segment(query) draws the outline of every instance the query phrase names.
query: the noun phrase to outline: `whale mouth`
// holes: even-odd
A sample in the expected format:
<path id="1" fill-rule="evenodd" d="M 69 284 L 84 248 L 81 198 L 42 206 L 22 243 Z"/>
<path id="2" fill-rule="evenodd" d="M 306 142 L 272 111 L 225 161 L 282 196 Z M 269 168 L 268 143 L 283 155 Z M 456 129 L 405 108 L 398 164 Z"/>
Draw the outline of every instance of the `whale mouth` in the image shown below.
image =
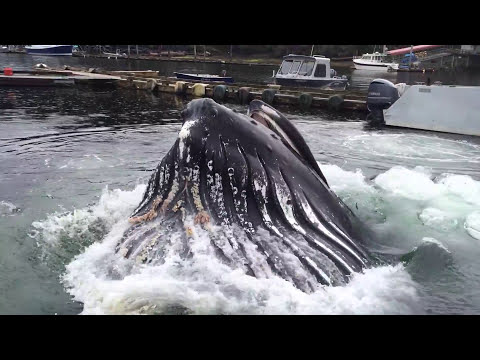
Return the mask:
<path id="1" fill-rule="evenodd" d="M 248 116 L 269 129 L 281 138 L 288 149 L 297 156 L 308 164 L 312 169 L 322 180 L 328 188 L 328 184 L 307 144 L 300 133 L 291 122 L 280 112 L 271 106 L 259 100 L 253 100 L 249 105 L 247 116 Z"/>
<path id="2" fill-rule="evenodd" d="M 209 99 L 198 99 L 190 102 L 182 115 L 184 121 L 177 138 L 171 149 L 163 158 L 150 178 L 142 200 L 129 219 L 132 226 L 126 230 L 115 250 L 124 256 L 143 263 L 157 263 L 165 260 L 167 245 L 172 242 L 178 245 L 175 249 L 179 259 L 187 260 L 196 246 L 199 234 L 206 234 L 212 247 L 211 254 L 229 266 L 259 278 L 275 276 L 281 277 L 306 292 L 315 291 L 320 285 L 341 285 L 346 283 L 354 272 L 358 272 L 369 265 L 369 257 L 357 239 L 361 240 L 354 216 L 329 188 L 311 152 L 302 136 L 286 117 L 260 100 L 251 101 L 247 115 L 238 113 Z"/>
<path id="3" fill-rule="evenodd" d="M 261 109 L 253 109 L 246 114 L 261 124 L 265 126 L 274 132 L 284 140 L 297 154 L 299 156 L 306 160 L 301 153 L 297 148 L 294 142 L 282 129 L 274 119 L 271 112 L 269 113 L 269 108 L 263 105 Z"/>

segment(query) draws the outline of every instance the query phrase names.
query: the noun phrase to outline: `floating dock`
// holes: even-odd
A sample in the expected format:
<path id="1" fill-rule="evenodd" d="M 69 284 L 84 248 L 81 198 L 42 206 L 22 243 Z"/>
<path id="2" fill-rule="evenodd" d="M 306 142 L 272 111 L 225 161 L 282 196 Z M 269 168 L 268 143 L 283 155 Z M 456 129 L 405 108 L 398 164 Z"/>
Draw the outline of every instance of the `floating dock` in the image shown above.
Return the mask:
<path id="1" fill-rule="evenodd" d="M 119 87 L 180 95 L 199 97 L 210 97 L 218 102 L 227 101 L 234 101 L 245 105 L 254 99 L 260 99 L 272 105 L 286 105 L 297 106 L 303 109 L 314 108 L 326 108 L 337 111 L 348 110 L 367 112 L 366 99 L 366 92 L 346 90 L 342 91 L 336 90 L 322 90 L 310 88 L 299 88 L 268 84 L 252 84 L 237 82 L 233 84 L 221 83 L 206 83 L 182 81 L 173 77 L 162 77 L 155 71 L 110 71 L 109 74 L 123 77 L 118 83 Z"/>
<path id="2" fill-rule="evenodd" d="M 348 90 L 338 90 L 289 87 L 271 84 L 225 83 L 203 83 L 191 81 L 182 81 L 173 77 L 161 77 L 157 71 L 109 71 L 94 69 L 75 69 L 67 67 L 63 69 L 36 69 L 32 71 L 14 71 L 13 75 L 0 75 L 0 85 L 7 86 L 72 86 L 80 84 L 99 85 L 111 85 L 127 89 L 132 89 L 171 94 L 179 96 L 210 97 L 218 102 L 233 101 L 243 104 L 247 104 L 254 99 L 260 99 L 272 105 L 287 105 L 299 107 L 303 109 L 316 108 L 326 108 L 337 111 L 348 110 L 367 112 L 366 99 L 366 92 Z"/>
<path id="3" fill-rule="evenodd" d="M 72 86 L 80 84 L 101 85 L 109 85 L 116 84 L 117 81 L 121 80 L 121 77 L 109 75 L 77 71 L 56 70 L 46 69 L 37 69 L 39 70 L 25 71 L 14 71 L 12 75 L 0 74 L 0 86 L 31 86 L 35 87 L 52 86 Z"/>

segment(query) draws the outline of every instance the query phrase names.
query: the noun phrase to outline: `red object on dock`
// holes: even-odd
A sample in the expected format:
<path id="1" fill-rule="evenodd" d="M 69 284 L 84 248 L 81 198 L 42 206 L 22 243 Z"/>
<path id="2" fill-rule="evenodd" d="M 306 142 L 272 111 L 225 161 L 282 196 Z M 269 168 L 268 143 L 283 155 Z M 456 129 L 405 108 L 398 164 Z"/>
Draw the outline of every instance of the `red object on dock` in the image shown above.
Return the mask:
<path id="1" fill-rule="evenodd" d="M 8 76 L 12 76 L 13 74 L 13 69 L 11 68 L 4 68 L 4 75 Z"/>
<path id="2" fill-rule="evenodd" d="M 414 52 L 428 50 L 444 46 L 445 45 L 416 45 L 418 46 L 413 46 L 413 48 L 409 47 L 387 51 L 387 54 L 394 56 L 398 55 L 402 55 L 410 52 L 410 51 Z"/>

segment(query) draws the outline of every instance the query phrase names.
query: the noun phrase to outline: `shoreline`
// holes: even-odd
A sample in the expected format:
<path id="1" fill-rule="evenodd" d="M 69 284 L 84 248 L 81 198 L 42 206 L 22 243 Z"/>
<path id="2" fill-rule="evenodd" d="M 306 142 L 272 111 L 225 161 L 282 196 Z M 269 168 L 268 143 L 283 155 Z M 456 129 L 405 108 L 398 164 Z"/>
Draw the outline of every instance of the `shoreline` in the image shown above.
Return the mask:
<path id="1" fill-rule="evenodd" d="M 158 61 L 177 62 L 209 63 L 214 64 L 235 65 L 258 66 L 272 66 L 279 67 L 282 62 L 283 57 L 279 59 L 273 58 L 252 58 L 248 59 L 244 58 L 234 58 L 214 56 L 210 56 L 206 58 L 199 56 L 195 59 L 194 55 L 171 56 L 147 55 L 134 55 L 126 56 L 118 55 L 120 56 L 105 54 L 95 54 L 73 53 L 71 57 L 98 58 L 113 59 Z M 331 67 L 349 67 L 353 65 L 352 60 L 340 61 L 331 60 Z M 30 55 L 22 51 L 10 51 L 4 53 L 9 54 L 17 54 Z"/>
<path id="2" fill-rule="evenodd" d="M 224 64 L 256 66 L 278 66 L 281 64 L 281 60 L 275 59 L 252 59 L 234 58 L 210 56 L 207 58 L 200 56 L 195 57 L 191 55 L 173 56 L 167 57 L 169 56 L 140 55 L 120 56 L 101 54 L 73 54 L 74 57 L 82 57 L 105 58 L 109 59 L 113 58 L 117 59 L 134 60 L 166 61 L 183 62 L 211 63 L 220 64 Z"/>

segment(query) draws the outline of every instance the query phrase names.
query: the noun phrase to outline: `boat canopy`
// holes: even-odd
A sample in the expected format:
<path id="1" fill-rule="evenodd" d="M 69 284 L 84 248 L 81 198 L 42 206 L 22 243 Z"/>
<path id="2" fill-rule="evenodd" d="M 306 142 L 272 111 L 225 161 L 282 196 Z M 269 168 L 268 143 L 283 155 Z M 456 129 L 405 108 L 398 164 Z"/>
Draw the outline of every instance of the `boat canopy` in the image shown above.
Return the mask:
<path id="1" fill-rule="evenodd" d="M 362 55 L 361 59 L 364 60 L 378 61 L 383 62 L 387 56 L 387 54 L 379 53 L 380 52 L 376 52 L 374 53 L 367 53 Z"/>
<path id="2" fill-rule="evenodd" d="M 318 77 L 326 77 L 326 74 L 330 74 L 330 59 L 320 55 L 308 56 L 291 54 L 283 57 L 283 61 L 281 65 L 277 74 L 280 75 L 290 75 L 311 76 Z"/>
<path id="3" fill-rule="evenodd" d="M 326 61 L 330 62 L 330 59 L 322 55 L 316 55 L 312 56 L 302 55 L 290 54 L 283 57 L 283 60 L 311 60 L 315 61 L 317 60 Z"/>
<path id="4" fill-rule="evenodd" d="M 399 55 L 401 55 L 412 52 L 421 51 L 432 49 L 444 46 L 445 45 L 416 45 L 418 46 L 413 46 L 413 48 L 409 47 L 398 49 L 387 51 L 387 54 L 394 56 Z"/>

